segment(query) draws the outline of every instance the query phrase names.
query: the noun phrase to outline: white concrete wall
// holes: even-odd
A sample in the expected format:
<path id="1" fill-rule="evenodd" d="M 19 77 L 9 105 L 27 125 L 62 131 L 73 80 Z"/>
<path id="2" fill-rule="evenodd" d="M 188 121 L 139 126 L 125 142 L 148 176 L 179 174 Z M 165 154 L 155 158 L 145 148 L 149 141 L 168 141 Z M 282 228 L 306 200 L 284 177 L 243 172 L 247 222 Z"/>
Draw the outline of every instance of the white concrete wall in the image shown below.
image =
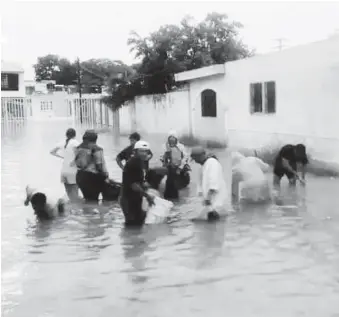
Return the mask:
<path id="1" fill-rule="evenodd" d="M 339 37 L 324 41 L 294 48 L 271 54 L 259 56 L 245 60 L 227 63 L 223 96 L 226 106 L 229 110 L 227 114 L 227 121 L 225 125 L 231 144 L 237 147 L 255 147 L 278 144 L 285 142 L 304 142 L 308 145 L 315 156 L 330 160 L 339 159 Z M 266 81 L 276 81 L 276 114 L 250 114 L 250 83 Z"/>
<path id="2" fill-rule="evenodd" d="M 171 129 L 175 129 L 179 135 L 188 135 L 190 130 L 189 125 L 189 118 L 190 114 L 189 109 L 189 94 L 188 90 L 181 90 L 162 95 L 152 95 L 136 97 L 134 103 L 132 101 L 120 109 L 120 127 L 122 132 L 129 133 L 134 129 L 143 134 L 155 134 L 164 135 L 168 133 Z"/>
<path id="3" fill-rule="evenodd" d="M 18 73 L 19 77 L 19 90 L 17 91 L 1 91 L 1 97 L 12 97 L 17 98 L 19 97 L 24 98 L 25 96 L 25 87 L 24 78 L 24 74 L 25 73 L 22 72 Z M 7 72 L 10 73 L 15 73 L 13 72 Z"/>
<path id="4" fill-rule="evenodd" d="M 133 132 L 136 130 L 136 126 L 135 107 L 135 102 L 133 101 L 129 101 L 131 102 L 127 102 L 124 106 L 119 109 L 120 129 L 120 133 L 123 134 L 129 134 Z"/>
<path id="5" fill-rule="evenodd" d="M 193 136 L 202 140 L 211 141 L 215 141 L 219 143 L 226 143 L 225 119 L 226 111 L 225 97 L 224 93 L 225 89 L 225 77 L 222 75 L 216 75 L 216 76 L 199 79 L 192 81 L 190 85 L 190 101 L 192 112 L 192 132 Z M 201 92 L 206 89 L 211 89 L 215 91 L 217 95 L 217 117 L 202 117 L 201 96 Z"/>
<path id="6" fill-rule="evenodd" d="M 172 129 L 176 130 L 180 136 L 192 136 L 207 141 L 216 141 L 222 143 L 226 141 L 225 124 L 225 105 L 222 99 L 223 83 L 223 76 L 216 76 L 209 79 L 203 79 L 192 82 L 189 90 L 174 91 L 163 95 L 152 95 L 136 97 L 134 101 L 126 104 L 120 109 L 120 129 L 121 133 L 125 134 L 137 131 L 143 134 L 152 134 L 165 135 Z M 216 91 L 217 95 L 217 118 L 201 117 L 201 92 L 206 89 L 212 89 Z"/>

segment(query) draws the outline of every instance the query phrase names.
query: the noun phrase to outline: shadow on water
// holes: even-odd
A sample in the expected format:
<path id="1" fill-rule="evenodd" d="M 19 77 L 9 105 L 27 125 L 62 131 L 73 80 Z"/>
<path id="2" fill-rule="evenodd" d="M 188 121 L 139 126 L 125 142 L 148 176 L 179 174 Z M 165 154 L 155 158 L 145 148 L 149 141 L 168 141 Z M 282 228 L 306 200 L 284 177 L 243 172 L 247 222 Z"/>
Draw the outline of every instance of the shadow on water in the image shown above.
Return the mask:
<path id="1" fill-rule="evenodd" d="M 122 213 L 117 205 L 96 211 L 92 208 L 75 207 L 71 213 L 48 224 L 36 224 L 31 208 L 23 207 L 24 189 L 29 182 L 48 189 L 59 198 L 65 193 L 59 179 L 61 161 L 49 155 L 50 149 L 63 138 L 69 123 L 57 122 L 29 122 L 21 127 L 2 127 L 2 189 L 2 298 L 3 314 L 10 317 L 69 316 L 93 317 L 120 316 L 172 317 L 173 313 L 188 316 L 224 316 L 227 311 L 238 316 L 333 316 L 337 313 L 339 286 L 339 245 L 338 180 L 309 176 L 306 188 L 298 187 L 294 192 L 283 182 L 279 200 L 273 204 L 250 206 L 243 205 L 235 206 L 237 212 L 217 223 L 194 223 L 188 220 L 188 214 L 198 207 L 195 191 L 198 167 L 193 165 L 192 183 L 175 208 L 176 220 L 169 224 L 130 229 L 124 228 Z M 116 166 L 115 157 L 119 150 L 128 143 L 127 137 L 115 141 L 111 133 L 100 133 L 98 142 L 104 149 L 111 177 L 121 181 L 121 170 Z M 150 139 L 154 152 L 154 161 L 160 154 L 160 142 Z M 226 170 L 227 154 L 218 149 L 217 153 Z M 86 127 L 77 128 L 79 139 Z"/>

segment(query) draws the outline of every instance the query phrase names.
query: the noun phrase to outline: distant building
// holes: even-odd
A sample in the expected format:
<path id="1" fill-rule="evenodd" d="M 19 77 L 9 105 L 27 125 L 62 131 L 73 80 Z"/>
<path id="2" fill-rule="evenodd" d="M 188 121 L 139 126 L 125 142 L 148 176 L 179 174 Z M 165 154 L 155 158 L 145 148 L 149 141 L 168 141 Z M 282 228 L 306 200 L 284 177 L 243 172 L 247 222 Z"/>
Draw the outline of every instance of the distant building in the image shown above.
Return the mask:
<path id="1" fill-rule="evenodd" d="M 33 80 L 29 80 L 25 81 L 25 89 L 26 95 L 39 94 L 45 94 L 52 93 L 58 89 L 58 91 L 62 91 L 62 89 L 60 89 L 60 85 L 56 85 L 56 81 L 54 80 L 43 80 L 39 82 L 37 82 Z M 58 87 L 57 89 L 55 88 Z"/>
<path id="2" fill-rule="evenodd" d="M 25 97 L 24 74 L 24 69 L 18 64 L 10 62 L 5 61 L 1 60 L 1 97 L 11 97 L 16 98 Z"/>

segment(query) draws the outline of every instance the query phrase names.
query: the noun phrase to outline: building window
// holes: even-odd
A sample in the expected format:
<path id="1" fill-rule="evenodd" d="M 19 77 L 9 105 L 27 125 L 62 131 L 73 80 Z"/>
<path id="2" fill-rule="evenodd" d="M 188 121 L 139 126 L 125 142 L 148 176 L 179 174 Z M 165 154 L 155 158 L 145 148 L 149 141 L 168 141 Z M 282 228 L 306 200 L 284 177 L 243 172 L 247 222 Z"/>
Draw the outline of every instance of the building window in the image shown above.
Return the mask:
<path id="1" fill-rule="evenodd" d="M 49 111 L 53 110 L 53 108 L 52 101 L 41 101 L 40 106 L 41 111 Z"/>
<path id="2" fill-rule="evenodd" d="M 201 94 L 201 101 L 202 117 L 217 117 L 217 107 L 216 96 L 216 92 L 210 89 L 206 89 L 208 90 L 204 90 Z"/>
<path id="3" fill-rule="evenodd" d="M 19 74 L 7 73 L 1 73 L 1 91 L 19 91 Z"/>
<path id="4" fill-rule="evenodd" d="M 251 97 L 250 107 L 251 113 L 276 113 L 276 86 L 274 81 L 268 81 L 270 82 L 258 83 L 254 83 L 250 84 L 250 99 Z"/>

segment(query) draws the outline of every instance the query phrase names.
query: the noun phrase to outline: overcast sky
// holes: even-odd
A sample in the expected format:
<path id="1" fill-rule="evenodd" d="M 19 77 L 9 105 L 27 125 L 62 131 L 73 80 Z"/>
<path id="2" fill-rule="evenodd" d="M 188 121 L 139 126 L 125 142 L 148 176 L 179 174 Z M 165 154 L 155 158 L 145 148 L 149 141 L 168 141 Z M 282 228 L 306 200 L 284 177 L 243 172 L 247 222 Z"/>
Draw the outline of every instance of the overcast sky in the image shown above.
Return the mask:
<path id="1" fill-rule="evenodd" d="M 31 79 L 34 75 L 32 65 L 38 57 L 50 53 L 57 54 L 73 60 L 78 56 L 82 59 L 105 57 L 113 59 L 118 59 L 128 63 L 133 62 L 133 54 L 129 53 L 127 42 L 130 30 L 134 30 L 143 36 L 155 30 L 161 25 L 166 24 L 178 23 L 187 14 L 191 15 L 198 20 L 203 19 L 208 12 L 214 11 L 228 14 L 230 19 L 240 21 L 244 26 L 241 35 L 245 43 L 254 48 L 260 53 L 271 52 L 278 43 L 273 39 L 286 38 L 285 45 L 292 46 L 322 39 L 339 30 L 339 2 L 199 2 L 195 1 L 179 2 L 132 2 L 128 1 L 120 2 L 49 1 L 39 2 L 2 0 L 2 59 L 21 63 L 26 70 L 25 79 Z"/>

